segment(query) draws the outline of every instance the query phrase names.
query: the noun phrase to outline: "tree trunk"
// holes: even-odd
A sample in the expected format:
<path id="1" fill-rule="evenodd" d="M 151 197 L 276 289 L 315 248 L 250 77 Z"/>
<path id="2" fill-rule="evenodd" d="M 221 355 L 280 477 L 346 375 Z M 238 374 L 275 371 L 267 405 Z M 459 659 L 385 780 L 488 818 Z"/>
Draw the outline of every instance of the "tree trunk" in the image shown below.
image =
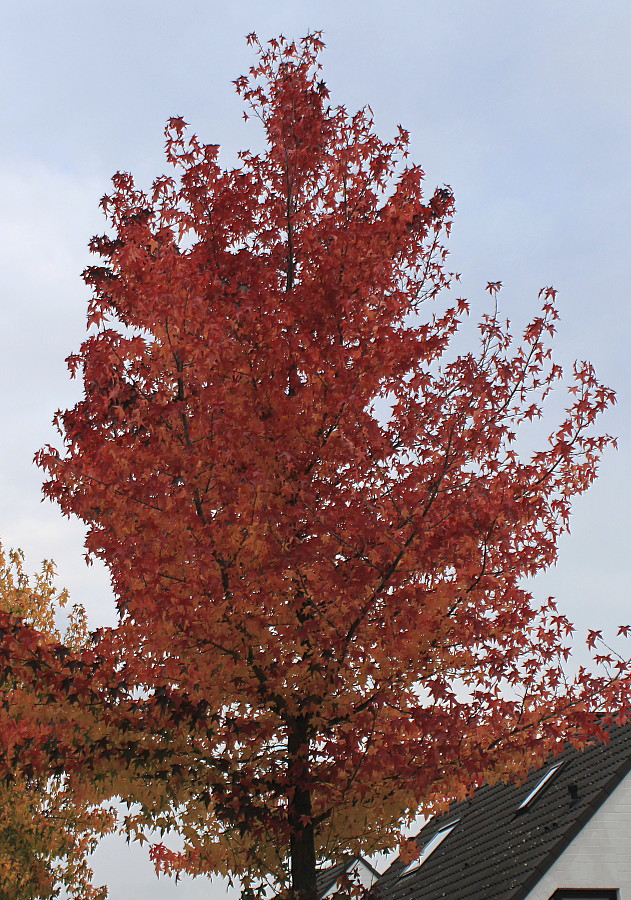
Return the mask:
<path id="1" fill-rule="evenodd" d="M 291 831 L 290 844 L 292 891 L 294 900 L 317 900 L 316 875 L 316 863 L 314 829 L 311 820 L 312 811 L 310 790 L 307 781 L 309 774 L 309 747 L 308 724 L 305 716 L 298 716 L 291 724 L 288 740 L 288 765 L 290 784 L 294 794 L 289 796 L 288 818 Z"/>

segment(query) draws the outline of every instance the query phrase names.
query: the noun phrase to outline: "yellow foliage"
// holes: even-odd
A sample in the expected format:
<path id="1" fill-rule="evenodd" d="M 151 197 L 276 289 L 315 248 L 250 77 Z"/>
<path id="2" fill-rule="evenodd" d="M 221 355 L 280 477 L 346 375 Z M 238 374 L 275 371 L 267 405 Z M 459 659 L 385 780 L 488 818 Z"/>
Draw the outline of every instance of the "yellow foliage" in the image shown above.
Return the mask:
<path id="1" fill-rule="evenodd" d="M 82 804 L 69 791 L 64 776 L 43 779 L 18 771 L 13 778 L 0 781 L 0 900 L 33 900 L 57 896 L 63 886 L 71 900 L 104 900 L 108 889 L 91 885 L 92 872 L 87 863 L 88 856 L 95 849 L 99 835 L 113 830 L 114 816 L 112 810 Z M 68 602 L 67 591 L 56 589 L 54 564 L 45 560 L 39 572 L 30 578 L 24 571 L 23 553 L 13 550 L 5 552 L 0 544 L 0 609 L 21 617 L 54 641 L 62 641 L 71 647 L 79 647 L 87 641 L 86 613 L 81 606 L 73 604 L 63 633 L 56 624 L 56 615 Z M 3 701 L 11 704 L 11 696 L 18 684 L 2 687 Z"/>

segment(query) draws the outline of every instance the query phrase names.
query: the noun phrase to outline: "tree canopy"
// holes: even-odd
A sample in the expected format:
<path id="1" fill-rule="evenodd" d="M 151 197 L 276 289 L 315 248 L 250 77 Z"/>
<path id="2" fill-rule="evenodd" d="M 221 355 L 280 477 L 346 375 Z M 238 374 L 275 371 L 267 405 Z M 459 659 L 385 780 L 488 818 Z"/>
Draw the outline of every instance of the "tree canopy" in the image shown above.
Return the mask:
<path id="1" fill-rule="evenodd" d="M 0 784 L 0 900 L 49 900 L 60 895 L 62 888 L 71 900 L 104 900 L 108 890 L 92 885 L 92 872 L 88 864 L 88 856 L 95 848 L 99 837 L 113 828 L 114 816 L 111 810 L 77 803 L 62 774 L 38 776 L 28 764 L 20 766 L 19 761 L 16 770 Z M 72 607 L 67 625 L 62 635 L 55 623 L 55 616 L 68 602 L 67 592 L 56 589 L 52 562 L 46 561 L 39 572 L 30 579 L 24 570 L 23 555 L 18 551 L 5 552 L 0 544 L 0 609 L 6 614 L 17 616 L 34 626 L 52 643 L 63 639 L 68 647 L 78 649 L 88 641 L 85 610 L 76 604 Z M 29 687 L 13 679 L 6 679 L 0 693 L 0 700 L 5 708 L 17 709 L 34 702 L 35 698 Z"/>
<path id="2" fill-rule="evenodd" d="M 144 827 L 176 828 L 186 840 L 181 852 L 156 844 L 150 849 L 159 871 L 234 874 L 248 887 L 267 882 L 314 900 L 316 862 L 396 846 L 402 823 L 418 813 L 442 808 L 483 781 L 517 777 L 566 737 L 579 742 L 601 731 L 593 712 L 614 713 L 628 697 L 627 663 L 603 654 L 604 671 L 567 677 L 563 668 L 571 626 L 551 600 L 538 605 L 523 581 L 555 562 L 558 536 L 568 529 L 571 500 L 593 482 L 601 452 L 612 440 L 593 426 L 614 397 L 586 362 L 576 364 L 568 379 L 568 408 L 540 449 L 527 453 L 518 439 L 563 375 L 550 353 L 557 315 L 553 288 L 542 289 L 539 309 L 517 341 L 492 305 L 479 322 L 480 343 L 469 352 L 456 352 L 453 340 L 468 309 L 446 269 L 444 242 L 455 206 L 448 186 L 425 195 L 422 168 L 408 161 L 408 135 L 401 127 L 390 142 L 376 136 L 370 111 L 333 106 L 319 67 L 320 36 L 313 33 L 297 44 L 281 38 L 264 46 L 251 34 L 259 62 L 234 85 L 267 139 L 262 153 L 242 152 L 235 168 L 221 168 L 218 146 L 201 142 L 178 116 L 166 128 L 166 157 L 173 170 L 143 192 L 128 173 L 118 173 L 102 204 L 110 229 L 89 244 L 102 262 L 87 269 L 89 336 L 68 365 L 83 381 L 84 395 L 75 407 L 56 416 L 64 447 L 41 450 L 37 460 L 48 472 L 45 494 L 87 524 L 86 550 L 108 566 L 121 620 L 115 629 L 100 630 L 82 653 L 49 652 L 37 671 L 43 713 L 31 734 L 54 731 L 55 751 L 78 790 L 93 798 L 117 794 L 136 804 L 126 827 L 142 836 Z M 40 656 L 37 633 L 12 618 L 3 627 L 16 671 Z M 45 714 L 58 692 L 73 694 L 75 714 L 52 725 Z M 12 745 L 28 755 L 23 732 Z"/>

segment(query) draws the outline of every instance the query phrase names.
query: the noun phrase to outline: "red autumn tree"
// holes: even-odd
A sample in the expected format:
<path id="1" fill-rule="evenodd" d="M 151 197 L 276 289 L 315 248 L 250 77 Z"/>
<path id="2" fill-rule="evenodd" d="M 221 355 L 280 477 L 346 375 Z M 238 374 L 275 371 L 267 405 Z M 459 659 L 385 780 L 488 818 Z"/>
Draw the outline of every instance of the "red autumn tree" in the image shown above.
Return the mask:
<path id="1" fill-rule="evenodd" d="M 217 148 L 188 135 L 181 117 L 168 122 L 166 154 L 178 177 L 159 177 L 148 193 L 120 172 L 103 204 L 112 231 L 90 243 L 103 264 L 88 269 L 90 334 L 69 367 L 83 378 L 85 396 L 74 408 L 58 415 L 64 450 L 45 449 L 38 459 L 50 474 L 45 493 L 88 525 L 87 551 L 108 565 L 121 619 L 117 630 L 95 635 L 90 684 L 45 671 L 96 709 L 116 678 L 105 728 L 85 725 L 86 775 L 78 764 L 79 738 L 66 739 L 76 777 L 141 803 L 128 828 L 175 827 L 186 837 L 181 853 L 156 845 L 152 852 L 159 870 L 237 873 L 248 887 L 267 880 L 314 900 L 316 862 L 393 846 L 405 819 L 464 795 L 482 780 L 518 776 L 567 734 L 577 740 L 597 731 L 592 710 L 613 708 L 628 692 L 627 676 L 562 675 L 569 624 L 550 602 L 538 606 L 522 582 L 555 561 L 557 538 L 568 526 L 571 499 L 590 485 L 607 438 L 593 433 L 594 419 L 614 398 L 585 363 L 574 368 L 566 414 L 537 453 L 520 453 L 519 427 L 540 414 L 544 397 L 562 375 L 548 349 L 557 316 L 552 288 L 541 292 L 543 308 L 515 344 L 495 313 L 482 318 L 477 351 L 455 355 L 450 345 L 468 305 L 450 294 L 441 238 L 449 229 L 454 200 L 446 187 L 426 198 L 421 168 L 406 162 L 408 137 L 401 128 L 392 143 L 377 138 L 369 112 L 332 106 L 318 67 L 319 35 L 311 34 L 297 46 L 281 38 L 259 49 L 259 64 L 235 82 L 249 116 L 259 119 L 267 142 L 262 154 L 242 153 L 236 169 L 221 169 Z M 8 623 L 13 647 L 22 631 Z M 110 676 L 96 676 L 105 659 Z"/>

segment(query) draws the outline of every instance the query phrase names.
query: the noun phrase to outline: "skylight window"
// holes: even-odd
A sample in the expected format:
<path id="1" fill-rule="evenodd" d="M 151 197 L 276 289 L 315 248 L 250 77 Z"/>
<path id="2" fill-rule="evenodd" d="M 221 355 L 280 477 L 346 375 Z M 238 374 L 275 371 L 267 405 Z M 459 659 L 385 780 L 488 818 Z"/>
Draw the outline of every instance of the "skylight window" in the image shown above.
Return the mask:
<path id="1" fill-rule="evenodd" d="M 546 785 L 558 771 L 563 766 L 563 761 L 552 766 L 543 776 L 536 785 L 524 799 L 518 807 L 518 811 L 526 809 L 540 793 Z"/>
<path id="2" fill-rule="evenodd" d="M 404 868 L 399 877 L 402 877 L 418 869 L 428 858 L 447 837 L 460 821 L 458 819 L 446 825 L 433 835 L 423 847 L 419 856 Z"/>

